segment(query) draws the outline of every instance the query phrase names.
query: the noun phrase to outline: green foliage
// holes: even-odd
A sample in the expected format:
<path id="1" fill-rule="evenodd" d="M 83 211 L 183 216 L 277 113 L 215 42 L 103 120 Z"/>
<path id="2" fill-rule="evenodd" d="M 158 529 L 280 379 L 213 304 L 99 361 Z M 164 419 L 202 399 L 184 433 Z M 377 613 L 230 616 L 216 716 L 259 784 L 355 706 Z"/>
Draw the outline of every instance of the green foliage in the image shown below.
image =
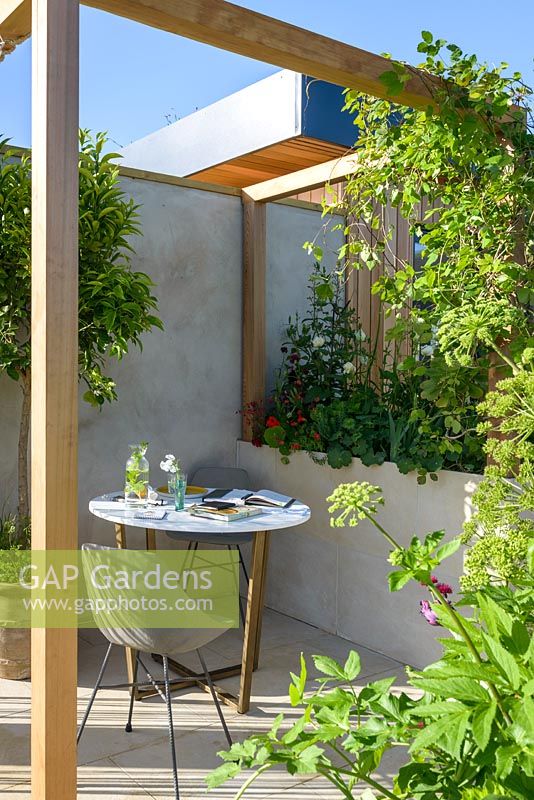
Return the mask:
<path id="1" fill-rule="evenodd" d="M 491 68 L 441 40 L 422 40 L 418 49 L 427 56 L 420 69 L 444 80 L 442 87 L 434 82 L 434 105 L 424 109 L 398 108 L 392 101 L 376 99 L 348 89 L 345 107 L 354 114 L 359 133 L 357 148 L 359 168 L 350 179 L 341 206 L 336 199 L 330 209 L 347 211 L 359 222 L 350 228 L 347 249 L 359 268 L 374 269 L 383 257 L 390 267 L 374 284 L 374 289 L 394 310 L 412 301 L 412 314 L 398 320 L 397 336 L 409 330 L 416 315 L 426 320 L 449 364 L 456 363 L 477 370 L 484 352 L 511 338 L 513 354 L 530 345 L 531 293 L 534 260 L 532 248 L 533 228 L 534 171 L 532 165 L 533 140 L 526 106 L 531 90 L 522 83 L 520 74 L 504 78 L 504 66 Z M 419 233 L 424 247 L 422 268 L 417 274 L 411 264 L 392 257 L 388 244 L 395 232 L 383 210 L 390 203 L 408 220 L 413 234 Z M 393 96 L 410 70 L 392 61 L 392 71 L 386 75 Z M 372 230 L 376 242 L 370 250 L 364 227 Z M 427 199 L 428 210 L 421 212 L 421 199 Z"/>
<path id="2" fill-rule="evenodd" d="M 102 371 L 107 357 L 123 358 L 131 344 L 141 345 L 140 336 L 154 327 L 162 327 L 161 321 L 153 314 L 157 301 L 151 293 L 153 282 L 143 273 L 132 270 L 128 253 L 133 252 L 131 238 L 140 234 L 136 204 L 120 188 L 116 154 L 103 152 L 106 140 L 104 134 L 98 134 L 93 140 L 87 131 L 80 131 L 79 194 L 79 371 L 88 388 L 84 398 L 94 406 L 116 398 L 115 385 Z M 16 381 L 30 368 L 31 155 L 3 149 L 0 155 L 0 204 L 2 211 L 0 218 L 0 368 Z"/>
<path id="3" fill-rule="evenodd" d="M 327 205 L 327 210 L 345 213 L 355 223 L 347 228 L 348 241 L 343 250 L 359 269 L 374 269 L 384 261 L 387 268 L 377 275 L 372 287 L 396 317 L 390 332 L 393 341 L 413 340 L 414 334 L 433 348 L 429 358 L 416 366 L 412 356 L 398 367 L 421 376 L 421 399 L 433 402 L 445 415 L 449 445 L 458 452 L 455 434 L 461 437 L 462 460 L 475 464 L 480 436 L 489 435 L 486 451 L 489 461 L 484 480 L 474 496 L 475 516 L 465 529 L 464 541 L 472 546 L 467 556 L 464 588 L 474 588 L 490 583 L 523 581 L 528 548 L 533 539 L 534 399 L 532 372 L 534 351 L 533 326 L 534 294 L 534 139 L 529 103 L 532 93 L 518 73 L 506 77 L 506 63 L 494 68 L 478 62 L 476 58 L 424 31 L 418 50 L 426 57 L 419 69 L 432 76 L 433 103 L 424 109 L 400 108 L 393 102 L 410 70 L 396 61 L 383 78 L 392 100 L 375 99 L 348 89 L 345 101 L 359 131 L 357 150 L 359 168 L 349 180 L 343 199 Z M 395 233 L 388 206 L 397 209 L 424 246 L 420 269 L 392 254 L 389 244 Z M 432 409 L 422 406 L 416 412 L 421 432 L 432 438 Z M 484 380 L 490 365 L 500 388 L 480 404 L 485 390 Z M 369 231 L 373 237 L 373 247 L 369 248 Z"/>
<path id="4" fill-rule="evenodd" d="M 532 93 L 518 73 L 505 77 L 506 65 L 490 67 L 425 31 L 418 49 L 426 58 L 419 68 L 433 78 L 428 84 L 434 97 L 426 109 L 398 107 L 393 99 L 411 73 L 409 68 L 395 61 L 383 78 L 392 100 L 375 99 L 350 89 L 346 93 L 346 109 L 353 114 L 358 133 L 356 149 L 358 168 L 350 178 L 343 196 L 325 200 L 325 211 L 345 214 L 353 222 L 346 227 L 347 240 L 339 256 L 348 257 L 357 269 L 379 271 L 373 278 L 373 291 L 380 296 L 393 320 L 389 333 L 393 342 L 411 341 L 414 355 L 398 366 L 400 370 L 414 371 L 422 378 L 421 397 L 433 402 L 443 414 L 449 445 L 461 444 L 462 458 L 473 464 L 477 460 L 476 405 L 484 393 L 489 358 L 500 357 L 501 376 L 532 360 L 534 201 L 533 137 L 528 102 Z M 391 245 L 395 235 L 395 214 L 390 214 L 391 206 L 407 220 L 412 236 L 418 236 L 423 246 L 422 265 L 416 269 L 409 259 L 402 259 Z M 431 406 L 417 410 L 420 429 L 431 428 L 434 411 Z M 416 366 L 414 360 L 421 343 L 429 356 Z"/>
<path id="5" fill-rule="evenodd" d="M 282 347 L 283 357 L 266 427 L 264 409 L 257 407 L 251 416 L 256 439 L 278 449 L 286 462 L 292 451 L 305 450 L 318 462 L 326 462 L 333 468 L 347 467 L 355 456 L 368 466 L 392 460 L 402 473 L 417 471 L 421 482 L 443 467 L 477 472 L 482 469 L 482 437 L 476 430 L 477 416 L 473 405 L 483 396 L 484 381 L 459 366 L 448 367 L 447 380 L 443 379 L 444 371 L 436 367 L 444 358 L 436 357 L 429 366 L 425 358 L 410 357 L 397 366 L 395 345 L 385 354 L 383 363 L 378 362 L 376 346 L 361 328 L 353 310 L 345 303 L 343 273 L 330 273 L 317 264 L 310 280 L 310 316 L 290 321 L 286 332 L 287 340 Z M 427 338 L 425 326 L 413 332 L 413 339 L 423 344 Z"/>
<path id="6" fill-rule="evenodd" d="M 117 399 L 113 381 L 101 373 L 106 359 L 111 356 L 120 360 L 128 351 L 130 345 L 141 346 L 141 335 L 155 327 L 162 329 L 162 323 L 153 311 L 158 305 L 152 293 L 153 282 L 145 273 L 132 270 L 129 255 L 133 252 L 132 237 L 140 234 L 137 207 L 132 198 L 127 198 L 119 184 L 119 172 L 116 164 L 117 154 L 111 153 L 104 154 L 105 137 L 99 133 L 94 141 L 86 130 L 80 133 L 80 221 L 79 226 L 80 268 L 79 338 L 80 360 L 80 373 L 89 387 L 84 398 L 93 405 L 100 406 L 107 400 Z"/>
<path id="7" fill-rule="evenodd" d="M 9 550 L 26 550 L 30 548 L 31 544 L 31 533 L 30 520 L 25 520 L 19 525 L 16 516 L 11 514 L 3 514 L 0 518 L 0 550 L 6 551 Z"/>
<path id="8" fill-rule="evenodd" d="M 18 380 L 21 372 L 27 369 L 29 364 L 30 290 L 31 185 L 30 181 L 31 165 L 29 155 L 23 154 L 19 157 L 13 152 L 3 152 L 8 141 L 0 141 L 0 352 L 0 370 L 4 370 L 11 378 Z"/>
<path id="9" fill-rule="evenodd" d="M 31 540 L 31 527 L 29 519 L 21 520 L 15 515 L 2 512 L 0 516 L 0 551 L 4 551 L 0 560 L 0 583 L 18 584 L 20 569 L 28 564 L 30 556 Z"/>
<path id="10" fill-rule="evenodd" d="M 459 547 L 459 539 L 444 543 L 442 531 L 431 533 L 422 541 L 415 537 L 405 549 L 374 518 L 383 502 L 379 488 L 366 483 L 340 485 L 329 499 L 333 525 L 357 525 L 362 518 L 371 521 L 392 547 L 389 558 L 395 569 L 390 575 L 390 589 L 396 592 L 412 579 L 425 586 L 431 595 L 435 622 L 454 635 L 440 640 L 443 650 L 440 660 L 421 671 L 408 669 L 407 684 L 420 695 L 392 690 L 393 677 L 354 686 L 361 667 L 358 655 L 352 650 L 344 664 L 325 656 L 313 656 L 315 667 L 322 675 L 318 688 L 308 692 L 307 669 L 302 655 L 300 674 L 291 674 L 290 705 L 301 710 L 301 717 L 286 722 L 280 714 L 268 734 L 256 735 L 220 754 L 223 764 L 208 777 L 208 785 L 216 787 L 248 768 L 254 770 L 237 796 L 241 797 L 255 779 L 270 767 L 283 765 L 290 774 L 317 773 L 329 780 L 343 797 L 431 800 L 528 800 L 534 793 L 534 650 L 530 636 L 534 607 L 534 580 L 531 563 L 523 591 L 504 590 L 479 592 L 463 600 L 464 610 L 460 615 L 447 598 L 452 590 L 433 579 L 433 570 Z M 393 779 L 393 788 L 384 785 L 376 774 L 386 753 L 394 748 L 402 748 L 406 761 Z"/>
<path id="11" fill-rule="evenodd" d="M 479 427 L 490 435 L 486 449 L 492 461 L 485 471 L 485 477 L 473 495 L 474 515 L 464 526 L 463 542 L 471 545 L 465 560 L 465 574 L 462 579 L 463 588 L 472 590 L 492 583 L 522 585 L 526 579 L 528 553 L 534 541 L 534 374 L 521 368 L 514 376 L 500 381 L 496 390 L 488 394 L 481 408 L 489 419 Z"/>

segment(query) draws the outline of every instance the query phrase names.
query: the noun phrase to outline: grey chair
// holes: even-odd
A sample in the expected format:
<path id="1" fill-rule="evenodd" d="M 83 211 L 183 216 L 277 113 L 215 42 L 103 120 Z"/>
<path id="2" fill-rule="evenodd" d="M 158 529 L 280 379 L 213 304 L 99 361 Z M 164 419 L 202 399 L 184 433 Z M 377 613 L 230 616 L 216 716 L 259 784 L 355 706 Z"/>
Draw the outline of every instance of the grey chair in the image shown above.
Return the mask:
<path id="1" fill-rule="evenodd" d="M 185 653 L 196 651 L 205 679 L 210 691 L 229 746 L 233 743 L 205 661 L 200 648 L 216 639 L 229 629 L 230 624 L 225 627 L 194 629 L 172 629 L 132 628 L 132 614 L 119 610 L 114 613 L 112 628 L 98 626 L 109 644 L 96 681 L 77 734 L 77 743 L 80 741 L 99 689 L 124 688 L 131 688 L 129 710 L 125 731 L 131 733 L 135 693 L 134 689 L 142 685 L 151 685 L 166 704 L 175 798 L 179 800 L 179 784 L 171 699 L 171 690 L 175 684 L 183 684 L 184 678 L 173 681 L 169 679 L 169 658 L 174 658 Z M 113 646 L 127 647 L 132 648 L 136 654 L 133 682 L 109 685 L 102 684 Z M 142 659 L 141 654 L 156 654 L 162 658 L 163 668 L 163 681 L 154 679 Z M 83 565 L 89 597 L 93 600 L 104 599 L 109 596 L 109 591 L 97 589 L 89 579 L 89 567 L 85 559 Z M 156 554 L 147 552 L 135 555 L 146 560 L 146 569 L 150 570 Z M 116 549 L 93 544 L 83 544 L 81 550 L 112 550 Z M 137 679 L 139 666 L 146 674 L 148 680 L 141 682 Z M 220 620 L 223 626 L 229 620 Z"/>
<path id="2" fill-rule="evenodd" d="M 229 467 L 207 466 L 198 468 L 189 480 L 190 485 L 223 489 L 241 489 L 250 490 L 251 486 L 249 475 L 244 468 Z M 226 531 L 217 535 L 215 540 L 211 534 L 200 535 L 196 534 L 195 542 L 189 541 L 189 549 L 196 550 L 200 542 L 210 545 L 226 545 L 229 549 L 236 548 L 238 552 L 241 568 L 248 586 L 248 573 L 239 544 L 252 539 L 251 535 L 243 534 L 236 534 L 231 531 Z M 187 532 L 174 533 L 168 532 L 167 536 L 174 540 L 188 541 L 188 536 Z M 245 623 L 245 611 L 240 597 L 240 615 L 243 627 Z"/>

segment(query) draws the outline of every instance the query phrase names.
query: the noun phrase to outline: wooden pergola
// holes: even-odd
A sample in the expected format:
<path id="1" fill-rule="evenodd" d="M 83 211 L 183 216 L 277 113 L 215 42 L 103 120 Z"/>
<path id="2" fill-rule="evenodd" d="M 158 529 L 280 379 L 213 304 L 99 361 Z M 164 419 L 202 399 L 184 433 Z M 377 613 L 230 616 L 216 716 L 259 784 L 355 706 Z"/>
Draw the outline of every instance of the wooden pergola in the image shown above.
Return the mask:
<path id="1" fill-rule="evenodd" d="M 34 549 L 77 549 L 78 276 L 78 142 L 79 0 L 0 0 L 0 57 L 33 33 L 32 111 L 32 403 L 31 436 L 32 531 Z M 175 34 L 380 97 L 388 96 L 379 76 L 390 68 L 387 59 L 221 0 L 86 0 L 85 4 Z M 32 800 L 76 800 L 76 703 L 77 631 L 73 630 L 35 629 L 32 634 Z M 263 400 L 265 379 L 265 290 L 266 202 L 341 179 L 354 170 L 354 156 L 349 156 L 243 189 L 244 270 L 243 277 L 243 401 Z M 424 81 L 416 70 L 394 101 L 415 107 L 426 107 L 431 101 L 428 74 Z"/>

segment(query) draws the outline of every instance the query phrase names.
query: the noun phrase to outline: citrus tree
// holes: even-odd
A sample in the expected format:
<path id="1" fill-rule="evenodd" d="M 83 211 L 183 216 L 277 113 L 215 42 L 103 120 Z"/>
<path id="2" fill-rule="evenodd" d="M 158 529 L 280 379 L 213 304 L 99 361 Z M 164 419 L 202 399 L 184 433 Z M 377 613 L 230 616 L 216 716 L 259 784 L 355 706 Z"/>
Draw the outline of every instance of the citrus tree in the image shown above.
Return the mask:
<path id="1" fill-rule="evenodd" d="M 97 407 L 116 398 L 115 383 L 104 371 L 109 357 L 121 359 L 132 345 L 141 345 L 141 335 L 155 327 L 162 328 L 162 323 L 155 313 L 157 302 L 152 293 L 153 281 L 145 274 L 131 268 L 132 237 L 140 235 L 138 207 L 120 188 L 116 153 L 105 153 L 105 134 L 91 135 L 83 129 L 80 133 L 79 175 L 79 376 L 88 386 L 83 399 Z M 0 162 L 0 370 L 19 383 L 22 393 L 18 454 L 18 515 L 20 522 L 29 516 L 28 472 L 28 447 L 31 394 L 31 154 L 7 149 L 5 141 L 1 143 Z"/>

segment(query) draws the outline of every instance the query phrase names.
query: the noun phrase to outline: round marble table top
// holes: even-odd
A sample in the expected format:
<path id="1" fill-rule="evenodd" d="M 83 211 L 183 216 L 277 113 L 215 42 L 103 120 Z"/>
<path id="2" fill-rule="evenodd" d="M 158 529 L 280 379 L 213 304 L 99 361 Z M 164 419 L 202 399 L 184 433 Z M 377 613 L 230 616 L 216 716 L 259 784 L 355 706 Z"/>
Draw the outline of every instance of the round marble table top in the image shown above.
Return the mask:
<path id="1" fill-rule="evenodd" d="M 264 508 L 259 515 L 229 523 L 194 516 L 187 512 L 188 506 L 195 504 L 197 500 L 186 500 L 186 509 L 176 512 L 172 501 L 156 508 L 167 512 L 163 520 L 134 518 L 135 511 L 125 508 L 123 504 L 112 499 L 121 492 L 115 492 L 94 498 L 89 502 L 89 511 L 95 516 L 113 523 L 165 532 L 188 534 L 188 538 L 195 539 L 194 534 L 198 533 L 202 539 L 207 534 L 221 534 L 225 539 L 230 533 L 231 537 L 262 531 L 269 531 L 293 527 L 305 523 L 311 516 L 310 508 L 296 499 L 288 509 L 272 508 Z"/>

